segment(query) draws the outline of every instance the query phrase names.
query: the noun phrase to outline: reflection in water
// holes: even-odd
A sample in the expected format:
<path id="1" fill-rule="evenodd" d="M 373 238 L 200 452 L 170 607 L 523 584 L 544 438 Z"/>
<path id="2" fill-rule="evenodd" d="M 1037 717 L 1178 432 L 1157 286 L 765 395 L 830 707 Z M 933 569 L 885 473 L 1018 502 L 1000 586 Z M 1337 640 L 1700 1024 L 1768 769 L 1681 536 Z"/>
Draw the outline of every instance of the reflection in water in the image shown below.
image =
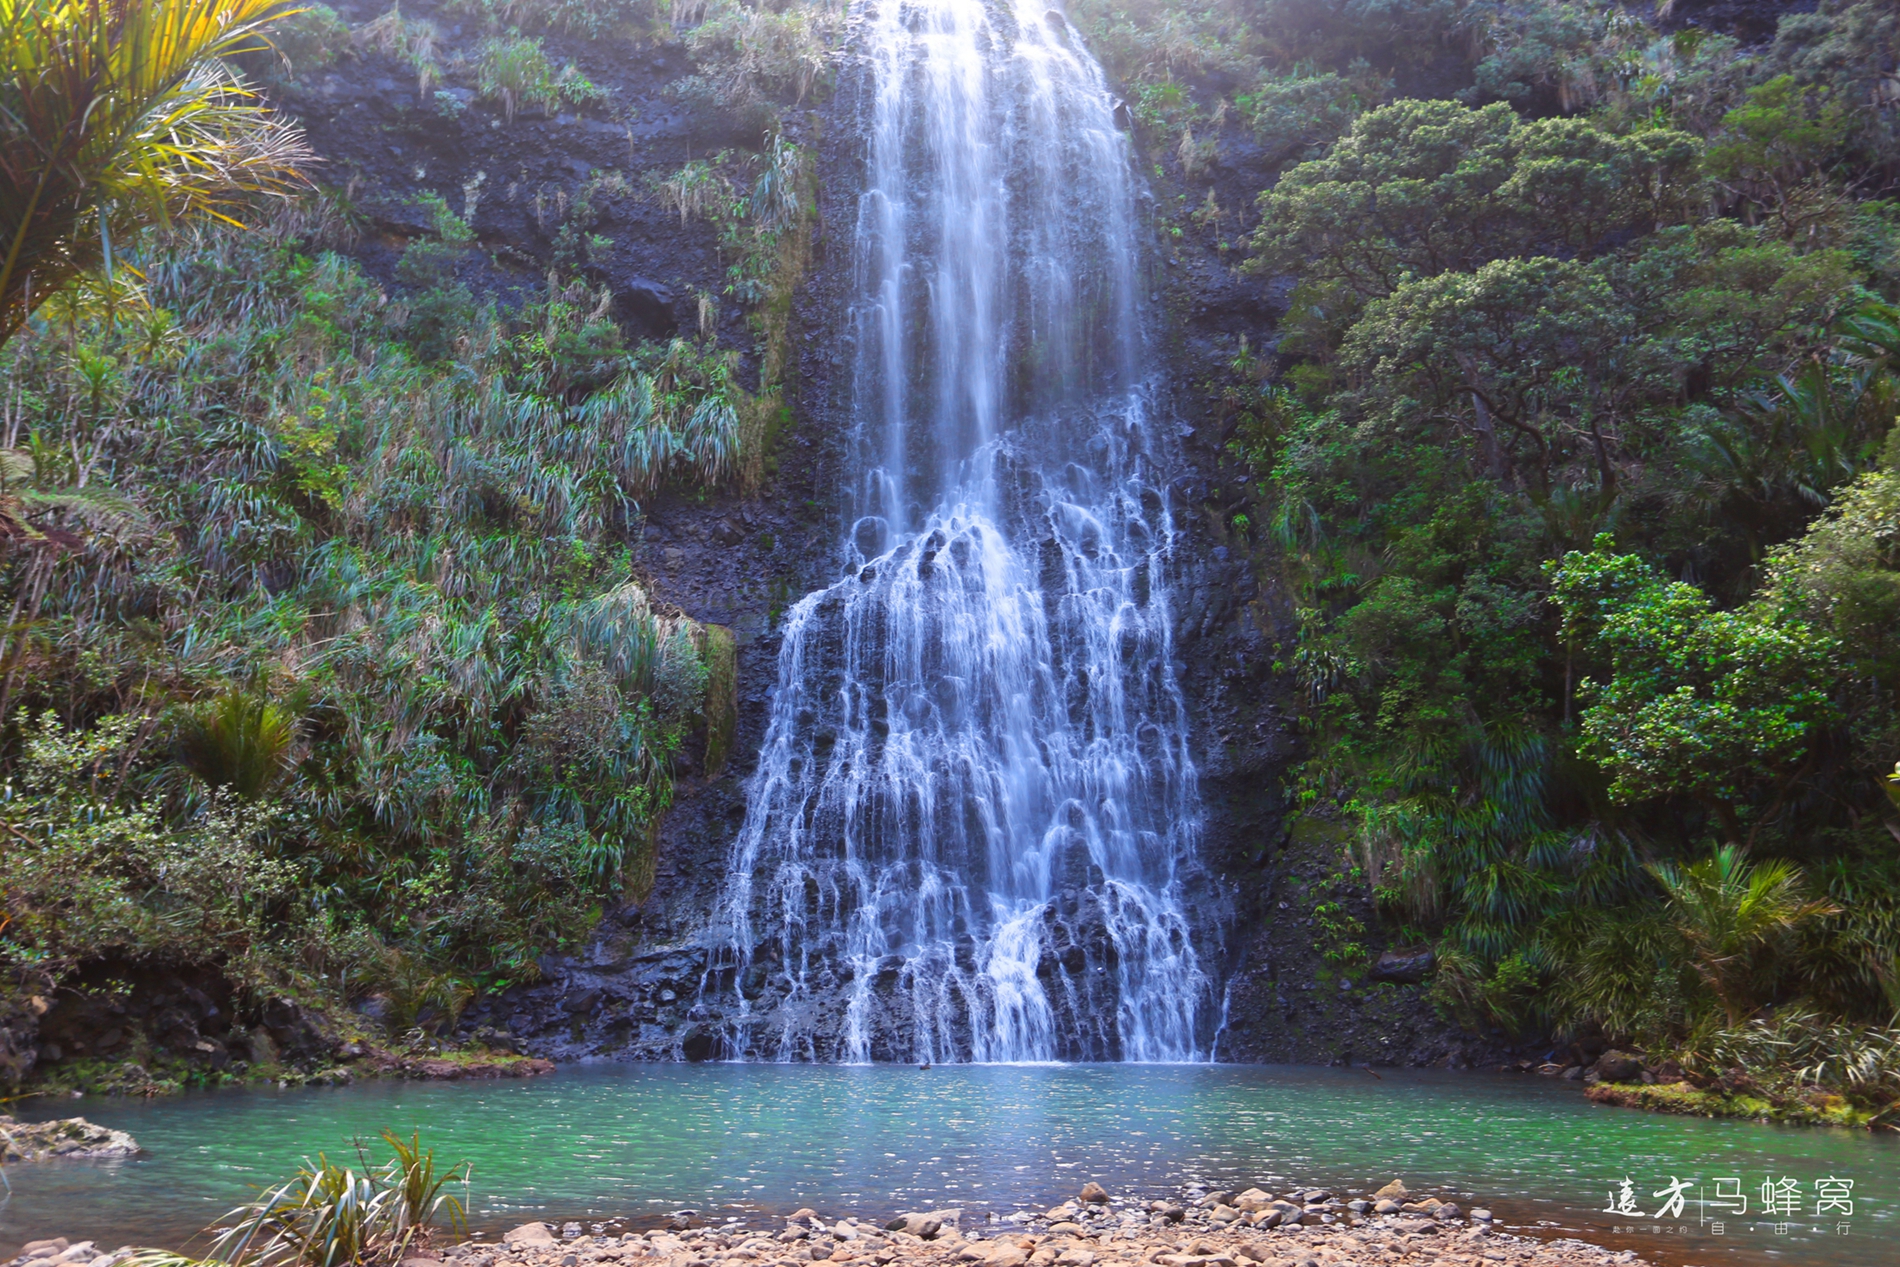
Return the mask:
<path id="1" fill-rule="evenodd" d="M 729 1207 L 871 1216 L 953 1203 L 980 1213 L 1049 1204 L 1094 1178 L 1119 1194 L 1174 1194 L 1183 1183 L 1378 1185 L 1391 1177 L 1482 1198 L 1509 1218 L 1582 1228 L 1619 1222 L 1599 1215 L 1609 1184 L 1629 1175 L 1645 1200 L 1670 1177 L 1791 1176 L 1806 1190 L 1827 1175 L 1855 1179 L 1857 1203 L 1850 1236 L 1775 1235 L 1731 1222 L 1727 1236 L 1666 1239 L 1675 1262 L 1738 1267 L 1775 1248 L 1784 1264 L 1887 1267 L 1900 1221 L 1900 1141 L 1844 1131 L 1786 1129 L 1603 1109 L 1544 1079 L 1424 1071 L 1185 1066 L 851 1068 L 799 1065 L 569 1067 L 545 1079 L 487 1085 L 374 1083 L 339 1089 L 207 1093 L 148 1103 L 94 1100 L 45 1106 L 134 1132 L 151 1156 L 117 1167 L 75 1163 L 9 1167 L 15 1195 L 0 1213 L 0 1248 L 55 1233 L 116 1244 L 177 1240 L 226 1211 L 252 1185 L 287 1173 L 303 1155 L 347 1153 L 350 1139 L 419 1128 L 445 1158 L 475 1163 L 475 1226 L 493 1229 L 544 1216 L 601 1217 Z"/>

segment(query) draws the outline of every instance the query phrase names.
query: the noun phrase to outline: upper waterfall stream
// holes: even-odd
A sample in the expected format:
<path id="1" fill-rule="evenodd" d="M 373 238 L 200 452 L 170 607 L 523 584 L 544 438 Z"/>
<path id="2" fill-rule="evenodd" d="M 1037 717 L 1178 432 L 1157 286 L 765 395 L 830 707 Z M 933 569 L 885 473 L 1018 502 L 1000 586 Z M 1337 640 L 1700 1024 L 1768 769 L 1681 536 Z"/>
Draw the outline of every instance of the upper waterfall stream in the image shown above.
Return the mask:
<path id="1" fill-rule="evenodd" d="M 855 235 L 853 418 L 857 460 L 837 581 L 799 601 L 786 616 L 771 716 L 731 863 L 702 1001 L 719 1003 L 727 1055 L 775 1059 L 954 1061 L 1183 1060 L 1206 1056 L 1213 1016 L 1208 973 L 1188 915 L 1201 815 L 1172 643 L 1166 569 L 1176 532 L 1156 465 L 1155 396 L 1140 313 L 1141 238 L 1131 157 L 1102 73 L 1059 12 L 1010 0 L 879 0 L 854 15 L 864 87 L 865 176 Z"/>

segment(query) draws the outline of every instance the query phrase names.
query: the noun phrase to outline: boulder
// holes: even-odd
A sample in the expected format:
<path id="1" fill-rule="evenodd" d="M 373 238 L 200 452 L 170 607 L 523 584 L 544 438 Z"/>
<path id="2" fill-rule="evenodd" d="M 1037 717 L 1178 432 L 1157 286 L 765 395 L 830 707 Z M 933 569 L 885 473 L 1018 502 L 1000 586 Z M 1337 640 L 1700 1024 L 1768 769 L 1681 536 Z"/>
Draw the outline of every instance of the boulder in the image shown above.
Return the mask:
<path id="1" fill-rule="evenodd" d="M 1592 1067 L 1600 1080 L 1611 1082 L 1632 1082 L 1639 1079 L 1643 1071 L 1640 1059 L 1628 1053 L 1610 1049 L 1602 1054 Z"/>
<path id="2" fill-rule="evenodd" d="M 33 1123 L 19 1123 L 9 1116 L 0 1115 L 0 1162 L 37 1161 L 51 1159 L 97 1159 L 135 1156 L 143 1150 L 128 1133 L 99 1126 L 80 1117 Z"/>
<path id="3" fill-rule="evenodd" d="M 927 1240 L 934 1239 L 939 1233 L 943 1225 L 942 1220 L 934 1214 L 922 1213 L 905 1213 L 886 1224 L 886 1231 L 900 1231 Z"/>
<path id="4" fill-rule="evenodd" d="M 1414 947 L 1387 951 L 1381 954 L 1367 975 L 1373 980 L 1404 984 L 1416 984 L 1425 980 L 1435 966 L 1435 956 L 1430 947 Z"/>
<path id="5" fill-rule="evenodd" d="M 516 1250 L 554 1247 L 557 1243 L 557 1238 L 544 1222 L 532 1222 L 517 1227 L 504 1234 L 502 1242 L 505 1247 Z"/>
<path id="6" fill-rule="evenodd" d="M 1107 1204 L 1110 1199 L 1109 1195 L 1103 1187 L 1094 1181 L 1090 1181 L 1083 1186 L 1079 1194 L 1079 1198 L 1082 1202 L 1092 1204 Z"/>
<path id="7" fill-rule="evenodd" d="M 1014 1241 L 1003 1240 L 996 1243 L 981 1260 L 986 1267 L 1021 1267 L 1028 1259 L 1028 1254 L 1022 1246 Z"/>
<path id="8" fill-rule="evenodd" d="M 1246 1213 L 1252 1213 L 1267 1208 L 1273 1200 L 1273 1195 L 1257 1188 L 1253 1188 L 1239 1194 L 1233 1203 L 1235 1207 Z"/>
<path id="9" fill-rule="evenodd" d="M 1373 1198 L 1375 1202 L 1385 1200 L 1403 1201 L 1410 1193 L 1401 1180 L 1394 1179 L 1375 1192 Z"/>

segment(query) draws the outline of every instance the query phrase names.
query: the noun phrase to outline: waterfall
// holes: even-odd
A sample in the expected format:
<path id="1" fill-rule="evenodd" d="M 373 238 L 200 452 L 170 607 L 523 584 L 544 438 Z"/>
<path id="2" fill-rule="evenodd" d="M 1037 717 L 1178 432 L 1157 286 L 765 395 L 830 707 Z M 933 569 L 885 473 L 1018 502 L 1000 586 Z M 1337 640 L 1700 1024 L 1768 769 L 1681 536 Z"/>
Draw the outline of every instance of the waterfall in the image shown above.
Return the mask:
<path id="1" fill-rule="evenodd" d="M 1166 567 L 1177 536 L 1154 464 L 1161 448 L 1140 311 L 1137 188 L 1103 75 L 1062 15 L 1037 0 L 872 0 L 854 15 L 865 77 L 866 177 L 856 222 L 853 407 L 856 471 L 839 578 L 788 611 L 770 717 L 718 916 L 700 1013 L 721 1017 L 726 1052 L 775 1059 L 956 1061 L 1204 1059 L 1214 1004 L 1189 915 L 1201 814 L 1172 642 Z"/>

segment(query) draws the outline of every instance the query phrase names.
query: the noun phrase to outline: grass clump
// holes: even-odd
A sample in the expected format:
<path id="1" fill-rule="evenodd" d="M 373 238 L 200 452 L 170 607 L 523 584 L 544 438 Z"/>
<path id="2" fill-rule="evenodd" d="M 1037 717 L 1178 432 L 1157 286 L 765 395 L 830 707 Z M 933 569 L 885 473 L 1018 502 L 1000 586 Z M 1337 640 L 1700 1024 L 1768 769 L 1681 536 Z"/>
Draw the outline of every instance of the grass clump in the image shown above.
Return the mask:
<path id="1" fill-rule="evenodd" d="M 426 1247 L 435 1233 L 466 1231 L 466 1194 L 472 1168 L 465 1162 L 446 1168 L 438 1167 L 433 1149 L 423 1149 L 416 1133 L 406 1140 L 386 1130 L 381 1137 L 394 1153 L 388 1161 L 374 1165 L 359 1152 L 359 1167 L 340 1165 L 321 1155 L 314 1163 L 307 1160 L 294 1177 L 264 1191 L 225 1216 L 207 1255 L 199 1260 L 162 1250 L 138 1250 L 125 1260 L 140 1267 L 201 1267 L 211 1263 L 232 1267 L 368 1267 L 399 1262 L 409 1252 Z"/>
<path id="2" fill-rule="evenodd" d="M 524 106 L 535 106 L 548 113 L 564 102 L 578 106 L 604 100 L 606 93 L 592 83 L 571 63 L 557 71 L 537 37 L 514 35 L 493 38 L 483 43 L 474 66 L 479 92 L 484 98 L 501 102 L 506 120 L 512 123 L 517 110 Z"/>

